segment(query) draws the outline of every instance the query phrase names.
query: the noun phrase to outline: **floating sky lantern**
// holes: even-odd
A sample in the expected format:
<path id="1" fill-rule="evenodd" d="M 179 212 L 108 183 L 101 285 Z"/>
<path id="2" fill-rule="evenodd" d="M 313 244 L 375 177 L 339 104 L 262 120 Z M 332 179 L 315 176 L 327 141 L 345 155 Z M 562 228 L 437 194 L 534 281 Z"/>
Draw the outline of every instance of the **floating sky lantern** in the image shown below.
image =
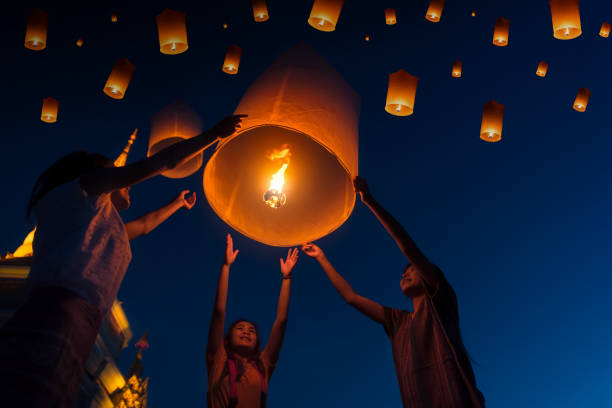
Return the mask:
<path id="1" fill-rule="evenodd" d="M 171 55 L 179 54 L 185 52 L 188 48 L 187 33 L 186 28 L 185 13 L 172 10 L 166 9 L 156 16 L 160 48 L 160 53 Z"/>
<path id="2" fill-rule="evenodd" d="M 544 77 L 546 76 L 547 72 L 549 66 L 547 62 L 541 61 L 538 66 L 536 73 L 537 76 Z"/>
<path id="3" fill-rule="evenodd" d="M 442 14 L 445 3 L 445 0 L 431 0 L 428 8 L 426 14 L 426 19 L 434 23 L 439 22 Z"/>
<path id="4" fill-rule="evenodd" d="M 609 37 L 611 29 L 611 27 L 610 23 L 606 22 L 604 22 L 601 27 L 599 35 L 602 37 L 607 38 Z"/>
<path id="5" fill-rule="evenodd" d="M 368 42 L 370 41 L 370 36 L 368 35 L 365 36 L 365 41 Z"/>
<path id="6" fill-rule="evenodd" d="M 38 51 L 46 48 L 48 24 L 49 17 L 47 13 L 39 9 L 34 9 L 28 14 L 24 46 L 29 49 Z"/>
<path id="7" fill-rule="evenodd" d="M 462 62 L 457 60 L 457 61 L 454 62 L 452 70 L 452 76 L 456 78 L 460 78 L 462 75 Z"/>
<path id="8" fill-rule="evenodd" d="M 111 15 L 111 21 L 112 23 L 116 23 L 118 20 L 117 14 L 113 13 Z"/>
<path id="9" fill-rule="evenodd" d="M 82 47 L 84 43 L 84 42 L 83 38 L 79 37 L 76 42 L 76 44 L 78 47 Z"/>
<path id="10" fill-rule="evenodd" d="M 318 30 L 327 32 L 334 31 L 343 5 L 344 0 L 315 0 L 309 17 L 308 22 L 312 27 Z"/>
<path id="11" fill-rule="evenodd" d="M 585 112 L 591 95 L 591 91 L 585 87 L 580 89 L 579 90 L 573 105 L 573 109 L 579 112 Z"/>
<path id="12" fill-rule="evenodd" d="M 418 82 L 418 78 L 400 69 L 400 70 L 389 75 L 389 82 L 385 110 L 389 113 L 396 116 L 408 116 L 413 114 L 416 93 Z"/>
<path id="13" fill-rule="evenodd" d="M 475 10 L 471 12 L 471 16 L 474 17 L 476 17 L 476 11 Z"/>
<path id="14" fill-rule="evenodd" d="M 48 123 L 53 123 L 57 121 L 59 101 L 51 97 L 43 98 L 43 103 L 41 113 L 41 121 Z"/>
<path id="15" fill-rule="evenodd" d="M 389 8 L 385 10 L 385 20 L 387 25 L 392 25 L 396 24 L 397 21 L 395 9 Z"/>
<path id="16" fill-rule="evenodd" d="M 500 141 L 502 137 L 503 119 L 505 107 L 493 100 L 492 100 L 484 105 L 481 127 L 480 136 L 481 139 L 488 142 L 496 142 Z"/>
<path id="17" fill-rule="evenodd" d="M 135 66 L 128 61 L 127 58 L 123 58 L 116 61 L 112 71 L 108 78 L 104 88 L 104 93 L 114 99 L 123 99 L 128 86 L 135 70 Z"/>
<path id="18" fill-rule="evenodd" d="M 254 18 L 256 22 L 263 22 L 268 20 L 269 19 L 269 15 L 266 3 L 266 0 L 252 0 L 252 5 Z"/>
<path id="19" fill-rule="evenodd" d="M 236 45 L 230 45 L 227 49 L 225 58 L 222 69 L 226 73 L 232 75 L 237 74 L 240 62 L 242 51 L 242 49 Z"/>
<path id="20" fill-rule="evenodd" d="M 550 8 L 552 17 L 553 33 L 554 38 L 565 40 L 574 39 L 581 35 L 582 31 L 581 26 L 581 22 L 579 8 L 579 0 L 550 0 Z"/>
<path id="21" fill-rule="evenodd" d="M 352 180 L 358 173 L 358 134 L 359 96 L 330 65 L 309 46 L 303 43 L 294 47 L 281 56 L 256 79 L 246 91 L 234 113 L 249 114 L 242 121 L 242 126 L 234 135 L 222 140 L 206 166 L 203 179 L 204 190 L 209 203 L 218 216 L 239 232 L 257 241 L 274 246 L 291 246 L 321 238 L 338 228 L 350 215 L 355 203 L 355 196 Z M 278 206 L 268 203 L 282 202 L 282 195 L 269 193 L 272 180 L 286 163 L 282 191 L 285 203 Z M 287 150 L 290 157 L 271 154 Z"/>
<path id="22" fill-rule="evenodd" d="M 228 28 L 228 24 L 225 22 L 223 22 L 222 25 L 223 29 L 227 29 Z"/>
<path id="23" fill-rule="evenodd" d="M 153 116 L 151 120 L 151 130 L 147 154 L 148 158 L 161 150 L 178 142 L 201 134 L 203 127 L 202 122 L 198 115 L 182 100 L 178 100 L 164 108 Z M 201 153 L 181 164 L 173 169 L 163 172 L 162 175 L 171 178 L 184 178 L 196 172 L 201 166 L 203 162 L 203 154 Z"/>
<path id="24" fill-rule="evenodd" d="M 501 17 L 496 20 L 494 31 L 493 40 L 493 44 L 497 46 L 507 46 L 509 41 L 509 33 L 510 21 L 502 17 Z"/>

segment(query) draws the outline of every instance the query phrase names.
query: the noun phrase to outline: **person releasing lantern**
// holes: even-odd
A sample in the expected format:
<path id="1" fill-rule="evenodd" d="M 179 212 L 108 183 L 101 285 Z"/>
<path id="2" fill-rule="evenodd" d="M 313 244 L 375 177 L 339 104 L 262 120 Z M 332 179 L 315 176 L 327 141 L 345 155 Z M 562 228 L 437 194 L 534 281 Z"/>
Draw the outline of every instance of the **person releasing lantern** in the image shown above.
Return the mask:
<path id="1" fill-rule="evenodd" d="M 452 76 L 456 78 L 460 78 L 462 75 L 462 62 L 457 60 L 457 61 L 454 62 L 452 70 Z"/>
<path id="2" fill-rule="evenodd" d="M 443 10 L 445 4 L 445 0 L 431 0 L 428 8 L 426 14 L 426 18 L 427 20 L 435 23 L 440 21 Z"/>
<path id="3" fill-rule="evenodd" d="M 385 10 L 385 16 L 386 24 L 389 25 L 395 25 L 397 21 L 395 9 L 389 8 Z"/>
<path id="4" fill-rule="evenodd" d="M 546 76 L 547 72 L 549 66 L 547 62 L 541 61 L 538 66 L 536 73 L 537 76 L 544 77 Z"/>
<path id="5" fill-rule="evenodd" d="M 611 27 L 610 23 L 606 22 L 604 22 L 601 27 L 599 35 L 602 37 L 607 38 L 609 37 L 611 29 Z"/>
<path id="6" fill-rule="evenodd" d="M 573 39 L 579 37 L 582 33 L 579 6 L 579 0 L 550 0 L 550 8 L 551 12 L 554 38 L 565 40 Z"/>
<path id="7" fill-rule="evenodd" d="M 185 13 L 172 10 L 166 9 L 156 16 L 160 48 L 160 53 L 171 55 L 179 54 L 185 52 L 188 48 L 186 25 L 185 18 Z"/>
<path id="8" fill-rule="evenodd" d="M 588 88 L 584 87 L 586 88 L 581 88 L 578 92 L 573 105 L 573 109 L 579 112 L 585 112 L 591 95 L 591 91 Z"/>
<path id="9" fill-rule="evenodd" d="M 46 48 L 48 24 L 49 17 L 47 13 L 39 9 L 34 9 L 28 14 L 24 46 L 29 49 L 37 51 L 42 50 Z"/>
<path id="10" fill-rule="evenodd" d="M 502 17 L 501 17 L 496 20 L 494 31 L 493 40 L 493 44 L 497 46 L 507 46 L 509 41 L 509 33 L 510 21 Z"/>
<path id="11" fill-rule="evenodd" d="M 400 69 L 400 70 L 389 75 L 389 82 L 385 110 L 389 113 L 396 116 L 408 116 L 413 114 L 416 93 L 418 82 L 418 78 Z"/>
<path id="12" fill-rule="evenodd" d="M 43 102 L 41 114 L 41 121 L 48 123 L 53 123 L 57 121 L 59 101 L 51 97 L 46 97 L 48 98 L 43 99 Z"/>
<path id="13" fill-rule="evenodd" d="M 503 119 L 505 107 L 493 100 L 492 100 L 484 105 L 481 125 L 480 138 L 485 141 L 490 142 L 496 142 L 500 141 L 502 137 Z"/>
<path id="14" fill-rule="evenodd" d="M 285 179 L 285 171 L 286 171 L 290 161 L 291 153 L 290 149 L 288 145 L 283 145 L 281 149 L 275 149 L 267 155 L 267 158 L 277 163 L 282 163 L 280 168 L 272 177 L 268 189 L 264 194 L 263 198 L 265 203 L 272 208 L 281 208 L 286 202 L 286 195 L 283 190 Z"/>
<path id="15" fill-rule="evenodd" d="M 242 51 L 242 49 L 236 45 L 230 45 L 227 49 L 225 58 L 222 69 L 226 73 L 232 75 L 237 75 L 240 62 Z"/>
<path id="16" fill-rule="evenodd" d="M 335 30 L 343 4 L 344 0 L 315 0 L 308 20 L 309 25 L 320 31 L 330 32 Z"/>
<path id="17" fill-rule="evenodd" d="M 266 0 L 252 0 L 252 7 L 253 11 L 254 19 L 257 22 L 263 22 L 268 20 L 269 19 L 269 15 L 266 3 Z"/>
<path id="18" fill-rule="evenodd" d="M 135 70 L 135 66 L 129 62 L 127 58 L 123 58 L 116 61 L 112 71 L 108 78 L 103 91 L 107 95 L 114 99 L 123 99 L 128 86 Z"/>

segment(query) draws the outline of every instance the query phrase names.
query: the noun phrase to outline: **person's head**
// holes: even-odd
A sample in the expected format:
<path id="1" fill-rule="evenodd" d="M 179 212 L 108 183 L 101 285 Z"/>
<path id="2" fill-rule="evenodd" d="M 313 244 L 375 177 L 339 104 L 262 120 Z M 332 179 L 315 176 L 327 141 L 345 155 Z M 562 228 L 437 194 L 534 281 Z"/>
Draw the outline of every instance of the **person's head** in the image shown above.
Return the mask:
<path id="1" fill-rule="evenodd" d="M 224 345 L 228 354 L 235 353 L 245 357 L 259 356 L 261 345 L 257 326 L 255 323 L 242 319 L 240 319 L 233 323 L 229 328 L 224 338 Z"/>
<path id="2" fill-rule="evenodd" d="M 423 295 L 425 292 L 424 283 L 420 273 L 418 271 L 417 267 L 413 264 L 408 264 L 405 268 L 401 276 L 400 287 L 404 295 L 412 299 L 413 298 Z"/>

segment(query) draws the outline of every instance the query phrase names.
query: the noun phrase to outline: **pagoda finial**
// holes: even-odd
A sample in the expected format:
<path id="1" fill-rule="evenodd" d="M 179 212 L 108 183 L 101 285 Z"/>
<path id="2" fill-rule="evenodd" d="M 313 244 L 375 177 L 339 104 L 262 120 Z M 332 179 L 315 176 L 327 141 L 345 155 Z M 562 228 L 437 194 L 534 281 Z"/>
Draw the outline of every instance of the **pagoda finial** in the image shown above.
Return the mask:
<path id="1" fill-rule="evenodd" d="M 143 334 L 141 338 L 136 342 L 134 346 L 140 350 L 145 350 L 149 348 L 148 337 L 148 329 L 146 329 Z"/>
<path id="2" fill-rule="evenodd" d="M 142 378 L 143 368 L 142 358 L 143 356 L 143 350 L 149 349 L 148 334 L 148 330 L 145 331 L 141 338 L 134 345 L 138 350 L 137 356 L 135 357 L 134 361 L 130 367 L 128 374 L 128 377 L 135 375 L 139 378 Z"/>
<path id="3" fill-rule="evenodd" d="M 126 163 L 128 154 L 133 143 L 136 138 L 136 136 L 138 129 L 136 128 L 130 136 L 130 137 L 126 146 L 123 150 L 122 152 L 117 158 L 113 164 L 117 167 L 121 167 L 125 165 Z"/>

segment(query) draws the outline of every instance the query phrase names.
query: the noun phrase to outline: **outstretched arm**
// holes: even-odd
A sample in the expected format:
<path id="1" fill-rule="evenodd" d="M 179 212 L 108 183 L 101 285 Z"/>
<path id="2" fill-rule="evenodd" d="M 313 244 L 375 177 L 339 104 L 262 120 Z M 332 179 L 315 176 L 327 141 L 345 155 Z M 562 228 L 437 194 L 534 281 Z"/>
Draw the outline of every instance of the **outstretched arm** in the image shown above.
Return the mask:
<path id="1" fill-rule="evenodd" d="M 317 246 L 311 243 L 307 243 L 302 246 L 302 251 L 311 257 L 315 258 L 321 266 L 332 284 L 345 301 L 347 303 L 355 308 L 373 320 L 382 324 L 385 319 L 383 306 L 373 301 L 358 294 L 351 286 L 335 269 L 326 257 L 322 250 Z"/>
<path id="2" fill-rule="evenodd" d="M 156 210 L 150 212 L 136 219 L 125 224 L 128 234 L 129 239 L 131 240 L 150 232 L 166 220 L 173 214 L 181 208 L 185 208 L 189 210 L 195 205 L 196 198 L 196 194 L 194 191 L 190 196 L 186 196 L 189 192 L 189 190 L 183 190 L 176 198 L 166 205 Z"/>
<path id="3" fill-rule="evenodd" d="M 290 297 L 291 274 L 293 268 L 297 262 L 298 258 L 298 250 L 296 248 L 288 252 L 286 260 L 280 259 L 280 265 L 282 278 L 282 284 L 277 309 L 277 314 L 270 335 L 269 340 L 263 352 L 263 354 L 270 364 L 274 365 L 278 359 L 285 333 L 288 317 L 288 313 Z"/>
<path id="4" fill-rule="evenodd" d="M 223 335 L 228 286 L 230 266 L 234 262 L 239 251 L 233 249 L 233 241 L 229 233 L 226 239 L 226 247 L 224 259 L 219 276 L 215 300 L 209 329 L 207 349 L 207 355 L 212 357 L 223 345 Z"/>
<path id="5" fill-rule="evenodd" d="M 404 228 L 392 215 L 375 200 L 371 193 L 367 184 L 366 180 L 360 177 L 356 177 L 354 181 L 355 191 L 359 193 L 362 201 L 374 214 L 383 226 L 392 237 L 400 249 L 412 264 L 413 263 L 421 273 L 423 278 L 434 288 L 439 281 L 440 277 L 436 269 L 418 247 Z"/>

